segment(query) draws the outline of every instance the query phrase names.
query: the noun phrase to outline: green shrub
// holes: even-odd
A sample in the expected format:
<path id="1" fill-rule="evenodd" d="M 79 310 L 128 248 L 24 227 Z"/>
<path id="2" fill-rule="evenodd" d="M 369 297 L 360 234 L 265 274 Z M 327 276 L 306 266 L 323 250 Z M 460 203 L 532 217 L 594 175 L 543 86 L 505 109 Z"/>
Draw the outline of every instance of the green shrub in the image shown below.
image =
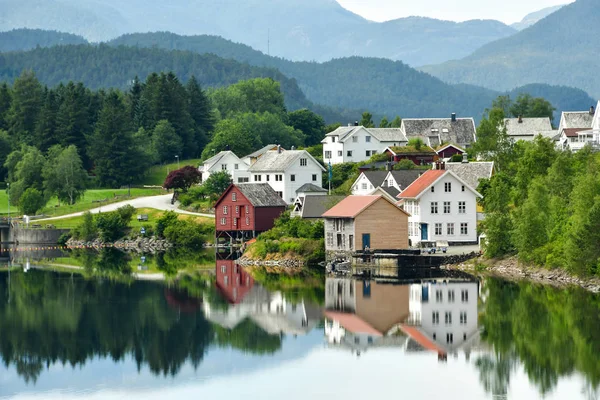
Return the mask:
<path id="1" fill-rule="evenodd" d="M 174 245 L 186 247 L 195 247 L 193 248 L 201 247 L 204 241 L 204 230 L 202 226 L 191 221 L 177 220 L 174 222 L 169 224 L 164 231 L 164 238 Z"/>
<path id="2" fill-rule="evenodd" d="M 76 230 L 76 238 L 86 241 L 91 241 L 98 237 L 98 228 L 93 216 L 90 212 L 85 212 L 83 218 L 83 220 L 79 226 Z"/>
<path id="3" fill-rule="evenodd" d="M 402 159 L 392 168 L 395 170 L 410 170 L 415 169 L 416 165 L 415 166 L 414 162 L 409 159 Z"/>
<path id="4" fill-rule="evenodd" d="M 63 233 L 59 238 L 57 242 L 58 245 L 61 246 L 66 246 L 68 240 L 71 238 L 71 234 L 69 233 Z"/>
<path id="5" fill-rule="evenodd" d="M 166 211 L 157 221 L 155 227 L 156 227 L 155 231 L 156 235 L 160 238 L 164 238 L 164 233 L 167 228 L 178 220 L 178 214 L 172 211 Z"/>
<path id="6" fill-rule="evenodd" d="M 46 203 L 42 193 L 38 190 L 34 188 L 28 188 L 21 196 L 19 200 L 19 209 L 23 215 L 35 215 L 39 210 L 43 208 Z"/>
<path id="7" fill-rule="evenodd" d="M 113 242 L 125 236 L 128 226 L 128 220 L 127 222 L 122 219 L 118 212 L 106 213 L 98 214 L 96 218 L 96 224 L 98 228 L 100 237 L 105 242 Z"/>
<path id="8" fill-rule="evenodd" d="M 451 162 L 462 162 L 463 158 L 464 157 L 460 154 L 456 154 L 451 157 Z"/>
<path id="9" fill-rule="evenodd" d="M 125 206 L 118 208 L 116 211 L 122 220 L 127 222 L 128 223 L 132 218 L 136 211 L 136 210 L 133 206 L 129 205 L 125 205 Z"/>

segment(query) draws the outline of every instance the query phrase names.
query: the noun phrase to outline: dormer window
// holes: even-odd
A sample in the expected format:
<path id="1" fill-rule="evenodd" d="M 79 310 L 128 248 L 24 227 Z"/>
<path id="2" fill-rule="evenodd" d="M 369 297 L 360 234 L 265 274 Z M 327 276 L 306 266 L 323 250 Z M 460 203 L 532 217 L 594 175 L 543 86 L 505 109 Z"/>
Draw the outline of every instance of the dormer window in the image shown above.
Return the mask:
<path id="1" fill-rule="evenodd" d="M 335 143 L 336 141 L 337 136 L 336 138 L 336 136 L 332 136 L 331 140 L 332 138 L 332 143 Z"/>

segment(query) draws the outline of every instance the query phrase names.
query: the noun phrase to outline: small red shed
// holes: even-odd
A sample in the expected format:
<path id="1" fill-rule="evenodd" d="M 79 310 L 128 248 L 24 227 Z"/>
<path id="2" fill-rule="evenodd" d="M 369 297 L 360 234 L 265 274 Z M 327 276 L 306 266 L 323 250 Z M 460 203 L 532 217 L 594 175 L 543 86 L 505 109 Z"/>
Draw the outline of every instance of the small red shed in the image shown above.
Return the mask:
<path id="1" fill-rule="evenodd" d="M 216 264 L 215 277 L 216 275 L 216 286 L 230 304 L 239 304 L 250 291 L 254 284 L 254 280 L 240 265 L 236 264 L 234 260 L 223 260 L 217 259 Z"/>
<path id="2" fill-rule="evenodd" d="M 260 233 L 269 230 L 274 226 L 274 222 L 285 210 L 287 205 L 279 195 L 266 183 L 246 183 L 244 184 L 232 184 L 221 196 L 215 204 L 215 212 L 216 234 L 217 241 L 222 238 L 232 241 L 245 241 L 255 237 Z"/>

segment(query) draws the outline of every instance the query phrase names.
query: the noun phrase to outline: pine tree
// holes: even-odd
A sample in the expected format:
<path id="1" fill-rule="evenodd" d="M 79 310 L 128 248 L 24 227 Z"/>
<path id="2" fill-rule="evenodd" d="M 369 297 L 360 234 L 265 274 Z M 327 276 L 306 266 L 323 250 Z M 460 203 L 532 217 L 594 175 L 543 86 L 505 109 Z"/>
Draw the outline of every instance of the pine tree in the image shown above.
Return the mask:
<path id="1" fill-rule="evenodd" d="M 86 138 L 90 131 L 88 109 L 87 107 L 88 101 L 85 89 L 81 83 L 76 84 L 69 82 L 64 89 L 56 119 L 56 129 L 57 143 L 64 147 L 75 145 L 80 152 L 84 155 L 84 165 L 90 165 L 85 156 Z"/>
<path id="2" fill-rule="evenodd" d="M 195 124 L 194 130 L 195 132 L 195 139 L 201 152 L 206 145 L 214 129 L 215 121 L 212 104 L 193 75 L 189 80 L 186 86 L 188 101 L 188 111 Z"/>
<path id="3" fill-rule="evenodd" d="M 8 119 L 7 121 L 8 114 L 11 104 L 11 90 L 6 82 L 0 85 L 0 129 L 8 130 Z"/>
<path id="4" fill-rule="evenodd" d="M 8 112 L 8 117 L 9 133 L 21 143 L 26 144 L 34 144 L 34 134 L 36 121 L 43 102 L 43 88 L 33 72 L 31 71 L 24 71 L 19 78 L 16 79 L 13 88 L 13 93 L 11 106 Z"/>
<path id="5" fill-rule="evenodd" d="M 35 143 L 38 148 L 45 152 L 53 145 L 57 144 L 56 129 L 56 116 L 58 109 L 57 99 L 54 91 L 46 89 L 44 92 L 44 103 L 40 111 L 35 128 Z"/>

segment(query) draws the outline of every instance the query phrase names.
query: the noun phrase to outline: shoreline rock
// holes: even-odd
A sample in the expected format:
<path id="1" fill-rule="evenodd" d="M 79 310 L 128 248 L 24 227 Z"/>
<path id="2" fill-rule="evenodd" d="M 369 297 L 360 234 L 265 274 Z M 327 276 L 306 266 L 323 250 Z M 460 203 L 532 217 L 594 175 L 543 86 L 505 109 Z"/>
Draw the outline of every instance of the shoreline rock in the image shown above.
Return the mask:
<path id="1" fill-rule="evenodd" d="M 600 279 L 596 278 L 583 278 L 573 275 L 566 271 L 561 269 L 546 269 L 529 265 L 522 264 L 514 257 L 498 260 L 488 260 L 478 257 L 465 262 L 460 263 L 444 265 L 440 268 L 448 270 L 456 270 L 476 274 L 486 274 L 512 280 L 524 280 L 561 287 L 572 286 L 577 286 L 593 293 L 600 293 Z M 476 265 L 482 265 L 486 268 L 479 270 Z"/>
<path id="2" fill-rule="evenodd" d="M 165 251 L 172 247 L 172 244 L 164 239 L 159 239 L 152 237 L 138 237 L 134 239 L 122 239 L 109 244 L 98 239 L 88 242 L 80 240 L 69 239 L 66 243 L 67 246 L 76 248 L 81 247 L 90 248 L 98 250 L 102 248 L 113 247 L 127 252 L 146 253 L 153 253 Z"/>
<path id="3" fill-rule="evenodd" d="M 305 264 L 303 260 L 295 259 L 268 260 L 257 260 L 251 259 L 245 256 L 243 256 L 236 261 L 237 264 L 246 267 L 277 267 L 285 269 L 292 270 L 303 268 Z"/>

